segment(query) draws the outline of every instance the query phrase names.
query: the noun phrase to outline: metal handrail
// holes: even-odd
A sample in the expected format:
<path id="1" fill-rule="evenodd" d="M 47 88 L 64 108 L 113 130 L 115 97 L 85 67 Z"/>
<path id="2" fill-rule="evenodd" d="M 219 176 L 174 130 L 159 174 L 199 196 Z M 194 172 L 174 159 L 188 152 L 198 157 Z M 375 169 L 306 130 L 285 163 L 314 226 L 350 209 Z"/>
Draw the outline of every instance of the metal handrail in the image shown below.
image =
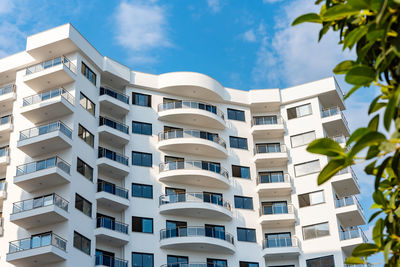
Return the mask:
<path id="1" fill-rule="evenodd" d="M 368 242 L 368 240 L 361 228 L 357 227 L 354 229 L 352 229 L 340 230 L 339 234 L 340 236 L 340 240 L 345 240 L 357 238 L 362 238 L 363 242 Z"/>
<path id="2" fill-rule="evenodd" d="M 73 105 L 74 105 L 74 98 L 67 90 L 62 87 L 59 88 L 55 89 L 54 89 L 37 94 L 33 95 L 23 98 L 23 107 L 38 103 L 60 96 L 67 100 L 67 101 Z"/>
<path id="3" fill-rule="evenodd" d="M 42 160 L 28 163 L 20 165 L 16 167 L 16 176 L 18 176 L 31 173 L 45 169 L 51 168 L 53 167 L 57 167 L 59 168 L 68 174 L 70 174 L 70 171 L 71 165 L 59 157 L 57 155 L 56 157 L 52 157 L 47 159 Z"/>
<path id="4" fill-rule="evenodd" d="M 128 234 L 128 228 L 129 228 L 128 224 L 122 223 L 124 222 L 119 222 L 111 219 L 107 217 L 105 217 L 99 216 L 101 217 L 97 217 L 97 228 L 104 228 L 119 232 L 121 233 Z"/>
<path id="5" fill-rule="evenodd" d="M 9 146 L 4 146 L 6 147 L 1 147 L 0 150 L 0 157 L 4 157 L 9 156 Z"/>
<path id="6" fill-rule="evenodd" d="M 76 74 L 76 67 L 69 59 L 64 56 L 62 56 L 42 62 L 26 68 L 26 75 L 32 74 L 58 65 L 63 64 L 70 70 L 75 74 Z"/>
<path id="7" fill-rule="evenodd" d="M 203 226 L 191 226 L 189 227 L 180 227 L 168 229 L 164 229 L 160 230 L 160 238 L 161 240 L 169 238 L 179 237 L 200 236 L 215 238 L 224 240 L 232 244 L 234 244 L 234 236 L 229 233 L 225 231 L 216 231 L 212 228 L 208 228 Z"/>
<path id="8" fill-rule="evenodd" d="M 174 109 L 198 109 L 207 111 L 212 113 L 216 115 L 222 119 L 223 120 L 225 120 L 225 116 L 223 112 L 220 109 L 213 105 L 207 103 L 194 101 L 173 101 L 175 102 L 162 103 L 158 105 L 158 112 Z"/>
<path id="9" fill-rule="evenodd" d="M 332 107 L 324 109 L 321 110 L 321 117 L 323 118 L 332 116 L 336 115 L 340 115 L 345 123 L 345 124 L 348 128 L 348 122 L 340 108 L 341 107 L 336 106 L 334 107 Z"/>
<path id="10" fill-rule="evenodd" d="M 29 129 L 24 130 L 20 132 L 20 141 L 34 137 L 46 134 L 51 132 L 58 131 L 62 132 L 65 135 L 71 139 L 72 139 L 72 130 L 62 122 L 61 121 L 57 121 L 55 122 L 43 125 L 33 127 Z"/>
<path id="11" fill-rule="evenodd" d="M 286 238 L 268 238 L 263 240 L 263 249 L 269 248 L 284 247 L 298 247 L 299 243 L 298 238 L 296 237 L 290 237 Z"/>
<path id="12" fill-rule="evenodd" d="M 212 140 L 209 139 L 204 137 L 201 137 L 201 133 L 206 133 L 208 132 L 196 130 L 191 130 L 187 129 L 189 130 L 173 130 L 159 133 L 158 138 L 159 141 L 167 140 L 171 139 L 180 138 L 198 138 L 211 141 L 220 145 L 225 148 L 226 148 L 226 142 L 221 137 L 217 136 L 213 136 Z"/>
<path id="13" fill-rule="evenodd" d="M 284 214 L 294 214 L 294 212 L 295 208 L 294 208 L 293 204 L 288 204 L 280 206 L 274 207 L 274 203 L 271 210 L 271 213 L 265 213 L 264 207 L 266 206 L 261 205 L 260 209 L 259 207 L 259 212 L 260 216 L 267 215 Z M 280 202 L 279 204 L 281 204 Z"/>
<path id="14" fill-rule="evenodd" d="M 99 266 L 118 267 L 128 267 L 128 261 L 126 260 L 121 259 L 109 256 L 108 255 L 96 254 L 95 257 L 95 266 Z"/>
<path id="15" fill-rule="evenodd" d="M 97 188 L 97 192 L 105 192 L 128 199 L 129 195 L 129 190 L 115 185 L 110 183 L 101 181 L 101 182 L 96 183 L 98 184 Z M 109 184 L 112 185 L 112 188 L 109 188 L 105 185 Z"/>
<path id="16" fill-rule="evenodd" d="M 286 152 L 286 146 L 283 144 L 256 144 L 254 148 L 254 154 L 271 153 L 277 153 Z"/>
<path id="17" fill-rule="evenodd" d="M 291 178 L 289 174 L 287 173 L 282 174 L 284 175 L 275 178 L 270 176 L 265 180 L 262 179 L 262 175 L 259 174 L 257 177 L 257 186 L 258 184 L 271 183 L 289 183 L 291 180 Z"/>
<path id="18" fill-rule="evenodd" d="M 98 147 L 98 158 L 102 158 L 104 157 L 122 164 L 128 166 L 129 164 L 129 158 L 121 154 L 108 149 L 102 147 Z"/>
<path id="19" fill-rule="evenodd" d="M 253 116 L 253 117 L 251 121 L 251 126 L 262 125 L 279 125 L 283 124 L 283 120 L 281 116 L 270 115 L 266 115 L 264 116 Z"/>
<path id="20" fill-rule="evenodd" d="M 9 254 L 32 249 L 40 247 L 51 246 L 49 245 L 54 246 L 64 251 L 66 251 L 67 241 L 59 236 L 53 233 L 43 233 L 45 234 L 37 235 L 28 238 L 17 240 L 9 242 Z"/>
<path id="21" fill-rule="evenodd" d="M 340 175 L 348 173 L 350 173 L 358 188 L 359 188 L 359 183 L 358 178 L 355 173 L 351 167 L 346 167 L 348 168 L 345 168 L 339 171 L 336 175 Z"/>
<path id="22" fill-rule="evenodd" d="M 5 115 L 7 116 L 0 117 L 0 125 L 4 125 L 10 123 L 12 123 L 12 115 Z"/>
<path id="23" fill-rule="evenodd" d="M 26 211 L 35 209 L 47 206 L 54 205 L 66 211 L 68 211 L 68 206 L 69 202 L 55 193 L 48 195 L 30 199 L 25 200 L 13 203 L 13 214 L 20 213 Z"/>
<path id="24" fill-rule="evenodd" d="M 203 170 L 210 171 L 216 173 L 217 173 L 223 176 L 227 179 L 229 179 L 229 175 L 228 171 L 219 165 L 214 163 L 209 162 L 197 161 L 175 161 L 171 162 L 159 163 L 159 171 L 161 172 L 175 170 Z"/>
<path id="25" fill-rule="evenodd" d="M 359 201 L 356 196 L 352 195 L 354 196 L 350 196 L 339 199 L 335 199 L 335 207 L 338 208 L 354 205 L 356 205 L 361 214 L 365 221 L 365 218 L 364 211 Z"/>
<path id="26" fill-rule="evenodd" d="M 181 193 L 175 194 L 161 195 L 159 199 L 159 203 L 160 207 L 162 205 L 174 203 L 191 202 L 204 203 L 208 203 L 217 205 L 225 208 L 230 211 L 232 211 L 232 209 L 231 205 L 228 201 L 224 200 L 222 196 L 211 194 L 213 193 L 195 192 L 191 192 L 187 193 Z"/>
<path id="27" fill-rule="evenodd" d="M 176 262 L 178 263 L 174 263 L 164 264 L 159 267 L 228 267 L 228 265 L 227 264 L 209 263 L 198 263 L 194 262 L 188 263 L 182 263 Z"/>
<path id="28" fill-rule="evenodd" d="M 7 84 L 9 85 L 2 86 L 0 89 L 0 95 L 9 94 L 7 93 L 15 92 L 15 85 L 13 84 Z"/>
<path id="29" fill-rule="evenodd" d="M 126 95 L 122 93 L 118 92 L 115 91 L 108 88 L 102 87 L 100 87 L 100 95 L 107 95 L 112 97 L 118 100 L 127 104 L 129 104 L 129 96 Z"/>
<path id="30" fill-rule="evenodd" d="M 112 128 L 124 133 L 128 134 L 129 132 L 129 126 L 126 125 L 122 123 L 116 121 L 112 119 L 106 117 L 100 116 L 99 119 L 99 126 L 103 126 L 104 125 Z"/>

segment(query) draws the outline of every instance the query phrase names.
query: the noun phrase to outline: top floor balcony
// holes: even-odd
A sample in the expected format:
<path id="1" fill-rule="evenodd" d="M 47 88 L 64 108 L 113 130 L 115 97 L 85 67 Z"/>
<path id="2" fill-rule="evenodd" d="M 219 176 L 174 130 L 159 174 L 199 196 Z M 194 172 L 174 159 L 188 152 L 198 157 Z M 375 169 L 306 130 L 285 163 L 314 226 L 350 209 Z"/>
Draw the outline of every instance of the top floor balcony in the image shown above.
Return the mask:
<path id="1" fill-rule="evenodd" d="M 13 84 L 7 84 L 9 85 L 1 86 L 0 89 L 0 103 L 2 106 L 2 110 L 11 110 L 12 108 L 13 103 L 16 98 L 16 95 L 15 90 L 16 86 Z"/>
<path id="2" fill-rule="evenodd" d="M 322 109 L 321 114 L 322 122 L 324 129 L 328 136 L 341 136 L 339 135 L 349 136 L 350 132 L 349 126 L 347 121 L 343 113 L 339 107 L 330 107 L 332 108 Z"/>
<path id="3" fill-rule="evenodd" d="M 223 112 L 215 106 L 207 103 L 192 101 L 173 101 L 175 102 L 170 102 L 159 104 L 158 109 L 159 120 L 196 126 L 209 128 L 220 129 L 225 129 L 225 116 Z"/>
<path id="4" fill-rule="evenodd" d="M 251 132 L 255 138 L 261 138 L 259 137 L 267 138 L 271 138 L 282 137 L 284 132 L 284 126 L 282 117 L 274 115 L 269 115 L 271 116 L 254 116 L 252 120 L 252 123 Z"/>
<path id="5" fill-rule="evenodd" d="M 26 84 L 34 90 L 38 92 L 39 91 L 48 89 L 52 87 L 56 87 L 65 84 L 71 83 L 75 81 L 76 71 L 76 66 L 67 58 L 63 56 L 54 58 L 26 68 L 26 74 L 23 79 Z"/>
<path id="6" fill-rule="evenodd" d="M 114 114 L 119 117 L 125 116 L 130 110 L 129 101 L 129 96 L 111 89 L 104 87 L 100 87 L 99 95 L 100 111 L 103 112 L 110 113 Z"/>

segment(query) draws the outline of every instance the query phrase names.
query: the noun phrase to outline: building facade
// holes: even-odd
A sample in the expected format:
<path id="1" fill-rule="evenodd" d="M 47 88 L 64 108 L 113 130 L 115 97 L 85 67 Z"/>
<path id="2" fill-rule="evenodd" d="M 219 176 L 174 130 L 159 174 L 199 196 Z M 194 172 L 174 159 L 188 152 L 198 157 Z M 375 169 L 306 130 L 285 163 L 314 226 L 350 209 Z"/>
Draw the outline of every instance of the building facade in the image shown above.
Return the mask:
<path id="1" fill-rule="evenodd" d="M 330 182 L 318 187 L 316 183 L 318 173 L 327 162 L 327 158 L 306 152 L 306 145 L 316 138 L 330 137 L 344 144 L 350 130 L 342 113 L 345 108 L 341 90 L 333 77 L 290 88 L 242 91 L 223 87 L 218 81 L 204 74 L 188 72 L 177 72 L 158 75 L 137 72 L 101 55 L 70 23 L 27 38 L 26 50 L 0 60 L 0 209 L 1 213 L 0 266 L 51 266 L 74 267 L 78 266 L 149 267 L 204 267 L 341 266 L 354 247 L 366 240 L 360 228 L 366 221 L 356 196 L 360 191 L 356 176 L 350 168 L 336 175 Z"/>

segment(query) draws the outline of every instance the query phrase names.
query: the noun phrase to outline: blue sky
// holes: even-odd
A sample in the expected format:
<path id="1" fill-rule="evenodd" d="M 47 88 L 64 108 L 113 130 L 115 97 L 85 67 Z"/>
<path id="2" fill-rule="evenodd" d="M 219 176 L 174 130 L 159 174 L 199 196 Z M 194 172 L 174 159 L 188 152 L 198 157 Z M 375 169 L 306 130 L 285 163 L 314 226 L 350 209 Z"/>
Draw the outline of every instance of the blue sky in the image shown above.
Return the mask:
<path id="1" fill-rule="evenodd" d="M 24 50 L 26 36 L 69 22 L 73 24 L 102 54 L 126 65 L 132 69 L 156 74 L 175 71 L 195 71 L 207 74 L 215 78 L 225 86 L 245 90 L 258 88 L 282 88 L 330 76 L 332 68 L 343 59 L 352 57 L 352 53 L 341 51 L 338 47 L 336 34 L 328 34 L 321 43 L 317 43 L 318 25 L 302 25 L 290 28 L 290 23 L 299 15 L 316 9 L 310 0 L 171 0 L 167 1 L 141 0 L 121 1 L 117 0 L 85 1 L 0 0 L 0 57 Z M 366 124 L 369 119 L 365 116 L 369 101 L 377 93 L 372 89 L 362 89 L 347 102 L 348 109 L 346 115 L 352 129 Z M 361 201 L 368 216 L 370 211 L 373 178 L 364 175 L 361 168 L 356 168 L 362 189 Z M 339 77 L 339 83 L 344 91 L 349 91 L 349 86 Z M 365 228 L 369 236 L 372 229 Z"/>

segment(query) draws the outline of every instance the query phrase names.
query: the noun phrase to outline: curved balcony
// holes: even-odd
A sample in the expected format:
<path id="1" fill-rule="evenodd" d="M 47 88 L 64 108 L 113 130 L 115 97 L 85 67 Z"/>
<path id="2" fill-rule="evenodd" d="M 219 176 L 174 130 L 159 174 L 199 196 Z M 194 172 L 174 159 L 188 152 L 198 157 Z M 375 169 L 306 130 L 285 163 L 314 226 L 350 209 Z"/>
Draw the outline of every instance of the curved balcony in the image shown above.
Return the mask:
<path id="1" fill-rule="evenodd" d="M 294 226 L 296 222 L 295 211 L 294 207 L 291 203 L 286 205 L 278 205 L 270 207 L 261 207 L 260 210 L 260 214 L 259 223 L 266 227 L 285 227 Z"/>
<path id="2" fill-rule="evenodd" d="M 9 140 L 10 134 L 13 129 L 13 117 L 12 115 L 8 115 L 6 116 L 0 117 L 0 133 L 1 141 L 4 142 Z"/>
<path id="3" fill-rule="evenodd" d="M 111 89 L 103 87 L 100 87 L 99 95 L 100 95 L 98 100 L 100 104 L 100 111 L 102 112 L 106 112 L 114 114 L 118 117 L 120 117 L 124 116 L 130 111 L 129 100 L 129 96 L 126 95 Z"/>
<path id="4" fill-rule="evenodd" d="M 106 117 L 100 116 L 99 119 L 99 127 L 98 129 L 99 137 L 101 141 L 105 141 L 116 147 L 121 147 L 127 144 L 130 140 L 129 130 L 129 126 Z"/>
<path id="5" fill-rule="evenodd" d="M 286 151 L 286 146 L 282 144 L 256 144 L 255 148 L 254 149 L 254 162 L 260 167 L 267 167 L 282 166 L 286 164 L 287 164 L 288 158 L 287 149 Z"/>
<path id="6" fill-rule="evenodd" d="M 129 158 L 123 155 L 105 148 L 99 146 L 98 151 L 98 158 L 97 162 L 99 173 L 103 173 L 109 176 L 114 177 L 118 177 L 122 178 L 129 174 L 130 169 L 129 164 Z"/>
<path id="7" fill-rule="evenodd" d="M 97 227 L 94 232 L 97 240 L 103 242 L 112 246 L 122 246 L 128 243 L 129 241 L 128 229 L 129 227 L 127 224 L 120 222 L 112 220 L 107 217 L 97 217 Z"/>
<path id="8" fill-rule="evenodd" d="M 283 174 L 283 176 L 281 173 L 274 175 L 275 174 L 265 175 L 258 175 L 257 180 L 257 185 L 256 190 L 259 195 L 264 197 L 267 196 L 283 196 L 290 195 L 290 194 L 292 190 L 291 179 L 289 174 Z"/>
<path id="9" fill-rule="evenodd" d="M 176 152 L 181 153 L 186 153 L 205 156 L 211 156 L 221 158 L 226 158 L 228 154 L 227 153 L 226 144 L 224 140 L 220 137 L 215 135 L 209 136 L 211 134 L 203 131 L 195 130 L 174 130 L 171 131 L 159 133 L 159 139 L 158 147 L 160 150 L 164 150 Z"/>
<path id="10" fill-rule="evenodd" d="M 98 206 L 104 206 L 116 211 L 120 212 L 128 208 L 130 203 L 129 198 L 129 190 L 115 185 L 104 181 L 102 181 L 97 183 L 97 189 L 96 198 Z"/>
<path id="11" fill-rule="evenodd" d="M 160 196 L 159 202 L 160 208 L 160 214 L 172 215 L 181 216 L 187 216 L 205 218 L 218 218 L 226 220 L 232 220 L 232 210 L 231 205 L 228 201 L 224 201 L 221 196 L 215 195 L 208 193 L 188 193 L 184 194 L 165 195 Z"/>
<path id="12" fill-rule="evenodd" d="M 16 86 L 13 84 L 10 84 L 0 87 L 0 103 L 2 107 L 2 110 L 11 110 L 13 105 L 14 100 L 16 99 L 16 95 L 15 90 Z"/>
<path id="13" fill-rule="evenodd" d="M 284 132 L 284 128 L 283 119 L 279 116 L 254 116 L 252 122 L 251 132 L 255 138 L 269 138 L 282 137 Z"/>
<path id="14" fill-rule="evenodd" d="M 161 163 L 159 166 L 159 173 L 158 177 L 159 181 L 164 182 L 178 183 L 181 184 L 198 185 L 205 186 L 213 188 L 229 188 L 230 184 L 229 175 L 228 171 L 216 164 L 208 162 L 198 161 L 190 161 L 180 162 L 173 162 Z"/>
<path id="15" fill-rule="evenodd" d="M 298 257 L 300 253 L 299 242 L 298 238 L 296 237 L 292 237 L 290 238 L 269 238 L 264 240 L 263 243 L 263 247 L 262 254 L 265 258 L 269 259 L 282 258 L 282 257 L 287 258 L 294 258 Z"/>
<path id="16" fill-rule="evenodd" d="M 207 228 L 203 226 L 198 227 L 192 226 L 194 227 L 181 227 L 173 229 L 164 229 L 160 231 L 160 248 L 165 249 L 171 249 L 195 251 L 205 252 L 233 254 L 235 252 L 234 239 L 232 235 L 224 231 L 215 231 L 211 228 Z"/>
<path id="17" fill-rule="evenodd" d="M 206 103 L 191 101 L 178 101 L 172 102 L 159 104 L 158 109 L 159 120 L 168 122 L 179 123 L 197 126 L 202 127 L 212 128 L 221 130 L 225 128 L 225 118 L 224 113 L 215 106 Z"/>

